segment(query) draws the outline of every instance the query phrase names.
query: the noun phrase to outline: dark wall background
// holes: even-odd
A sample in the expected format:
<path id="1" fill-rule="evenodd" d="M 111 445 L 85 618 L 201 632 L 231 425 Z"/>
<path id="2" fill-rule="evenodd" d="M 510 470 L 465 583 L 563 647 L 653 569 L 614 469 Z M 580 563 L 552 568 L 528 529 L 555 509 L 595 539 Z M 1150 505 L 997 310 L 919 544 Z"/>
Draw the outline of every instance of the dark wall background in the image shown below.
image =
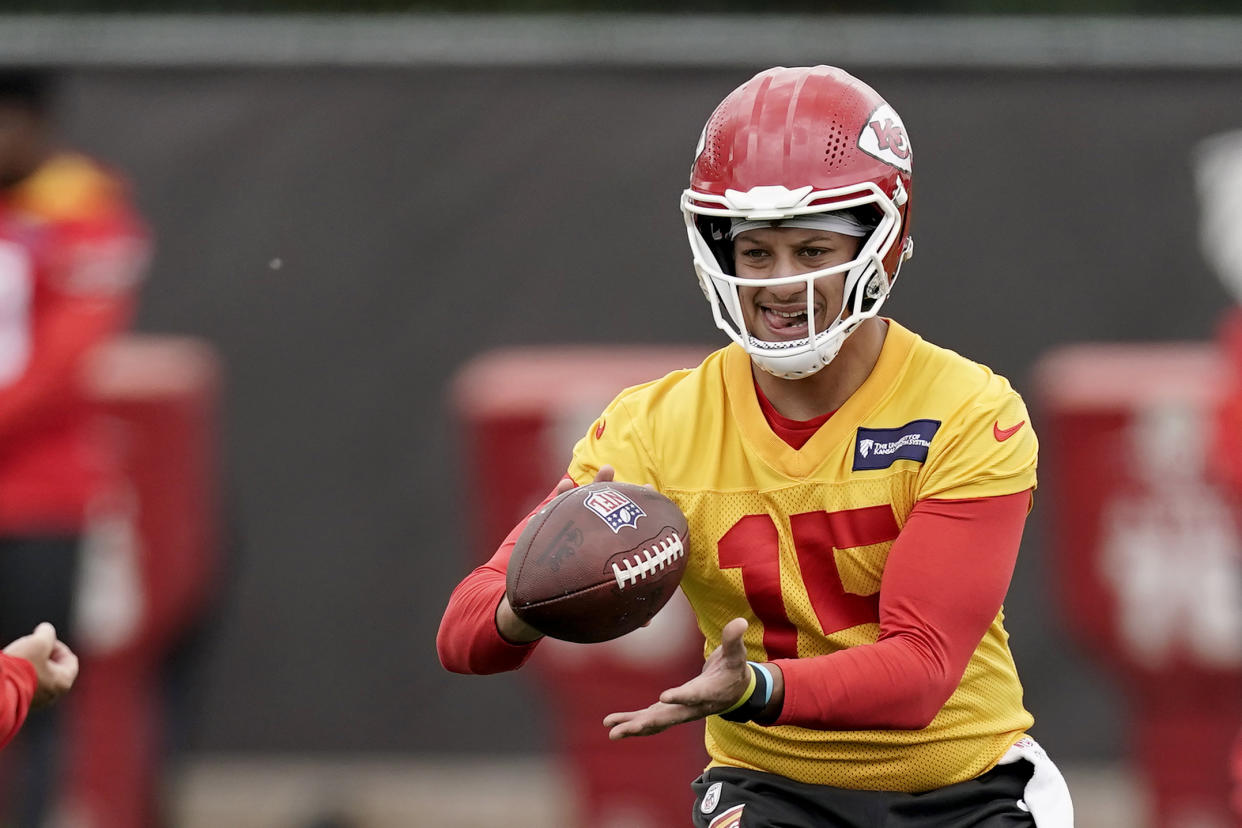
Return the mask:
<path id="1" fill-rule="evenodd" d="M 501 345 L 564 342 L 722 343 L 693 278 L 677 203 L 701 124 L 719 99 L 756 70 L 574 67 L 474 69 L 75 70 L 64 88 L 65 133 L 75 143 L 128 170 L 159 241 L 140 322 L 142 330 L 189 332 L 215 343 L 228 365 L 224 448 L 237 544 L 202 687 L 205 699 L 195 744 L 208 750 L 520 751 L 545 744 L 537 694 L 523 676 L 451 677 L 436 662 L 433 637 L 448 592 L 466 570 L 471 517 L 462 493 L 457 434 L 445 394 L 455 371 L 472 356 Z M 1200 137 L 1242 126 L 1242 71 L 891 71 L 858 71 L 903 114 L 916 152 L 914 219 L 917 247 L 887 310 L 926 337 L 993 366 L 1029 393 L 1032 364 L 1049 347 L 1079 340 L 1207 339 L 1229 300 L 1198 255 L 1189 151 Z M 1061 630 L 1044 568 L 1043 510 L 1037 509 L 1008 602 L 1009 627 L 1040 738 L 1060 759 L 1110 757 L 1121 749 L 1117 697 Z"/>

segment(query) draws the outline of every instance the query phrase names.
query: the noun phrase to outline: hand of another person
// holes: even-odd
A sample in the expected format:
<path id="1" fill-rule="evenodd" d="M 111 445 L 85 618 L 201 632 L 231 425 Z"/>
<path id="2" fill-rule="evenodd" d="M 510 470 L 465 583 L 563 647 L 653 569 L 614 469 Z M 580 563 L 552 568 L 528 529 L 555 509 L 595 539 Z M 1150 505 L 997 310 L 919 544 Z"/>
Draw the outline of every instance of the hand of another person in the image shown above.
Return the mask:
<path id="1" fill-rule="evenodd" d="M 609 738 L 613 740 L 659 733 L 674 725 L 701 719 L 726 710 L 738 701 L 749 685 L 751 675 L 742 638 L 749 622 L 742 618 L 735 618 L 722 629 L 722 644 L 710 654 L 700 675 L 679 686 L 662 692 L 659 701 L 642 710 L 609 714 L 603 721 L 604 726 L 610 728 Z"/>
<path id="2" fill-rule="evenodd" d="M 32 702 L 32 708 L 48 706 L 54 703 L 71 688 L 77 676 L 79 668 L 78 658 L 67 645 L 58 640 L 54 626 L 44 621 L 30 634 L 17 639 L 4 648 L 5 654 L 26 659 L 35 667 L 38 683 Z"/>

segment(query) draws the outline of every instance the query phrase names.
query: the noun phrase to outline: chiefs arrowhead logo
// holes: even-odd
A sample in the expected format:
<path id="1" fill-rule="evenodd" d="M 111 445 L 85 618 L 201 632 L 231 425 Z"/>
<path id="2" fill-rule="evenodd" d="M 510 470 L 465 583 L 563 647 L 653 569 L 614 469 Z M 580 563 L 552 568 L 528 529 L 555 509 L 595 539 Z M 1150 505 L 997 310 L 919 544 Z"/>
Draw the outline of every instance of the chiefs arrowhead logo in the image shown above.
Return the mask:
<path id="1" fill-rule="evenodd" d="M 864 152 L 907 173 L 911 172 L 912 149 L 901 118 L 891 106 L 884 104 L 873 113 L 858 138 L 858 146 Z"/>

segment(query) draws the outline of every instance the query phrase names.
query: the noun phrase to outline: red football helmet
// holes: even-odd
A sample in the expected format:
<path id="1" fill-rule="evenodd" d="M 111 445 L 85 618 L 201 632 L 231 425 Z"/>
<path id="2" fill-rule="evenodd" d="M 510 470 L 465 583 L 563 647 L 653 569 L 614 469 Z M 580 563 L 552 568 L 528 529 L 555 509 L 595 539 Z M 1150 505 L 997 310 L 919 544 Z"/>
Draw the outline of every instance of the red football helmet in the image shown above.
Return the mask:
<path id="1" fill-rule="evenodd" d="M 864 320 L 877 314 L 913 245 L 908 231 L 911 190 L 911 146 L 900 117 L 873 89 L 839 68 L 820 66 L 794 68 L 776 67 L 760 73 L 727 96 L 709 118 L 699 141 L 688 187 L 681 201 L 696 270 L 718 326 L 743 347 L 760 367 L 779 377 L 800 378 L 816 372 L 835 357 L 846 337 Z M 735 277 L 730 230 L 734 220 L 773 222 L 840 211 L 866 228 L 857 257 L 849 263 L 809 273 L 763 280 Z M 807 285 L 809 336 L 793 342 L 769 342 L 757 339 L 746 329 L 737 287 L 799 283 Z M 817 332 L 811 297 L 814 278 L 845 272 L 845 303 L 835 320 Z"/>

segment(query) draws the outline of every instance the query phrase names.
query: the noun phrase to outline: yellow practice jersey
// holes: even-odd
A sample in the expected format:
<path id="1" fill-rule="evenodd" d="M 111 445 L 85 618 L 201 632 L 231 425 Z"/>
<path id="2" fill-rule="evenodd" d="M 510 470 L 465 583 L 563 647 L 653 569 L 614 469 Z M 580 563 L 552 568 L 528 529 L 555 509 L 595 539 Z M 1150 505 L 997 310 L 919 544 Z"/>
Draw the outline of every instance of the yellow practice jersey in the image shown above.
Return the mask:
<path id="1" fill-rule="evenodd" d="M 599 466 L 611 463 L 619 480 L 652 485 L 679 505 L 688 518 L 691 553 L 682 586 L 695 611 L 708 653 L 720 644 L 721 628 L 735 616 L 751 621 L 745 637 L 749 659 L 810 658 L 876 642 L 879 629 L 876 602 L 889 550 L 918 500 L 975 498 L 1019 493 L 1035 486 L 1037 443 L 1023 401 L 1004 378 L 889 321 L 885 345 L 870 377 L 798 451 L 771 430 L 759 405 L 748 356 L 735 344 L 713 353 L 699 366 L 621 392 L 576 446 L 568 474 L 580 485 L 591 482 Z M 971 656 L 960 685 L 928 726 L 919 730 L 830 730 L 732 723 L 709 716 L 705 736 L 711 764 L 765 770 L 804 782 L 858 789 L 924 791 L 972 778 L 990 768 L 1031 723 L 999 613 Z M 822 563 L 822 553 L 833 555 L 835 566 Z"/>

